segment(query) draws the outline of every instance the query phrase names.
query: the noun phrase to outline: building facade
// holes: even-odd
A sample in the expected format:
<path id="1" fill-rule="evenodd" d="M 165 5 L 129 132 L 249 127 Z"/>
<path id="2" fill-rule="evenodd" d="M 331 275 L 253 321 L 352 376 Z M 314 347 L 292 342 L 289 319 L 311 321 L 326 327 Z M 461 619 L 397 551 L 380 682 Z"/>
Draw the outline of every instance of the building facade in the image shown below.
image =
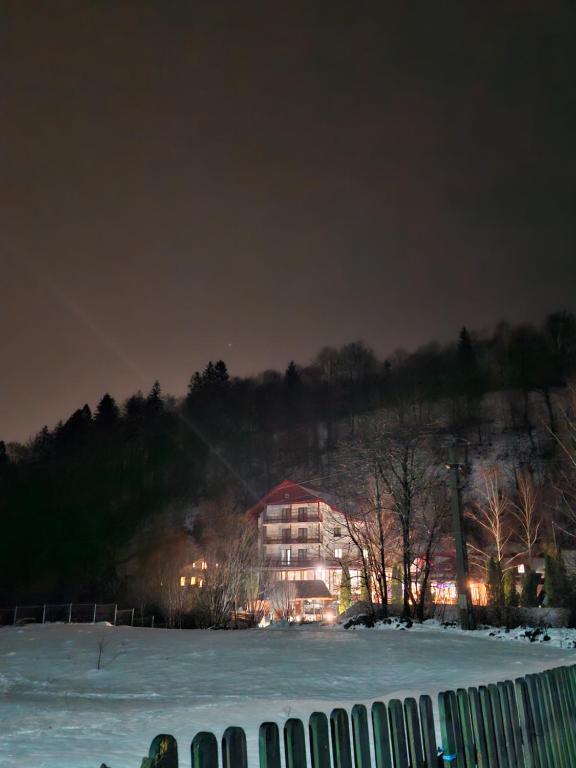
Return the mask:
<path id="1" fill-rule="evenodd" d="M 261 561 L 273 581 L 322 581 L 336 600 L 339 592 L 343 566 L 349 568 L 353 590 L 357 588 L 359 573 L 354 566 L 354 548 L 346 527 L 346 520 L 333 497 L 315 490 L 290 481 L 284 481 L 273 489 L 247 513 L 257 519 L 259 550 Z"/>

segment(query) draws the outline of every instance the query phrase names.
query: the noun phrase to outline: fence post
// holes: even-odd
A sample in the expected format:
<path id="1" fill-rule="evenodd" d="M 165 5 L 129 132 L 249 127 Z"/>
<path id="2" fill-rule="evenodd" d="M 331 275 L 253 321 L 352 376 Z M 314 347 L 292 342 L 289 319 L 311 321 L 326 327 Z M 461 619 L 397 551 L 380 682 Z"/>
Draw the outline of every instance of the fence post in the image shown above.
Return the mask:
<path id="1" fill-rule="evenodd" d="M 43 605 L 42 623 L 43 624 L 45 623 L 46 615 L 46 604 Z"/>
<path id="2" fill-rule="evenodd" d="M 113 622 L 114 626 L 116 626 L 117 616 L 117 604 L 115 604 L 114 607 L 114 613 Z"/>
<path id="3" fill-rule="evenodd" d="M 68 623 L 71 623 L 72 613 L 72 603 L 70 603 L 69 606 L 68 619 Z"/>
<path id="4" fill-rule="evenodd" d="M 17 621 L 17 617 L 18 607 L 17 605 L 14 609 L 14 611 L 13 624 L 15 625 Z"/>
<path id="5" fill-rule="evenodd" d="M 136 609 L 132 608 L 131 615 L 131 626 L 134 626 L 134 616 L 135 610 Z"/>
<path id="6" fill-rule="evenodd" d="M 152 615 L 151 620 L 151 628 L 154 628 L 154 615 Z"/>
<path id="7" fill-rule="evenodd" d="M 95 625 L 96 621 L 97 609 L 97 605 L 95 602 L 94 606 L 93 617 L 93 622 Z"/>

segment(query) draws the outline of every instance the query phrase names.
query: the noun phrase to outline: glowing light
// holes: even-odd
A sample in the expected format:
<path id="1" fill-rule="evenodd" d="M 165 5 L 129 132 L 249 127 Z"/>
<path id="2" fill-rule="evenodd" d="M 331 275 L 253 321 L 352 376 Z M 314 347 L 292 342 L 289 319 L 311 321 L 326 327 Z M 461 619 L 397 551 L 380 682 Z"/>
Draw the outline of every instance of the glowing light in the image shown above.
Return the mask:
<path id="1" fill-rule="evenodd" d="M 518 567 L 518 573 L 520 574 L 524 574 L 525 572 L 525 565 L 523 564 L 519 564 Z"/>

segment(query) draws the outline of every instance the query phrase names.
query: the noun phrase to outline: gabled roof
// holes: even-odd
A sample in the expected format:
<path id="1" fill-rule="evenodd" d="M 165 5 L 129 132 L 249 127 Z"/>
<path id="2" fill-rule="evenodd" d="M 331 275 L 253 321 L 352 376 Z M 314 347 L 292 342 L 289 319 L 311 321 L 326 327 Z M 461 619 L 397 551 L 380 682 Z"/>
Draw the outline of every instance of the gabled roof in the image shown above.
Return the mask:
<path id="1" fill-rule="evenodd" d="M 283 482 L 276 486 L 263 497 L 252 507 L 245 513 L 249 516 L 257 516 L 268 505 L 277 505 L 288 504 L 324 502 L 334 510 L 337 510 L 336 502 L 333 496 L 288 480 L 284 480 Z"/>

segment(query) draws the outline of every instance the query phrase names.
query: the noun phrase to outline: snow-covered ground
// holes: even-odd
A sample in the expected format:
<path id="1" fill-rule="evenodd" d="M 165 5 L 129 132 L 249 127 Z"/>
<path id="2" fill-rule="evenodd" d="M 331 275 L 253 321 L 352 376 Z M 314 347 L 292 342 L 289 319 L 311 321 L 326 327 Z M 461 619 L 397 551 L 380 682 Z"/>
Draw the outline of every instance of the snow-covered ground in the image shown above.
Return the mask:
<path id="1" fill-rule="evenodd" d="M 271 718 L 281 724 L 287 717 L 306 717 L 317 708 L 327 712 L 336 705 L 426 693 L 434 695 L 440 690 L 512 678 L 549 667 L 576 662 L 576 650 L 553 647 L 553 643 L 503 642 L 482 632 L 469 634 L 432 625 L 400 631 L 387 627 L 388 631 L 346 631 L 339 627 L 309 627 L 244 631 L 170 631 L 96 625 L 34 625 L 0 629 L 0 768 L 98 768 L 103 761 L 113 768 L 138 768 L 154 735 L 169 732 L 177 737 L 184 765 L 189 765 L 189 743 L 197 730 L 209 729 L 220 735 L 227 725 L 246 726 L 253 766 L 258 724 Z M 102 669 L 97 670 L 99 642 L 103 642 Z"/>

